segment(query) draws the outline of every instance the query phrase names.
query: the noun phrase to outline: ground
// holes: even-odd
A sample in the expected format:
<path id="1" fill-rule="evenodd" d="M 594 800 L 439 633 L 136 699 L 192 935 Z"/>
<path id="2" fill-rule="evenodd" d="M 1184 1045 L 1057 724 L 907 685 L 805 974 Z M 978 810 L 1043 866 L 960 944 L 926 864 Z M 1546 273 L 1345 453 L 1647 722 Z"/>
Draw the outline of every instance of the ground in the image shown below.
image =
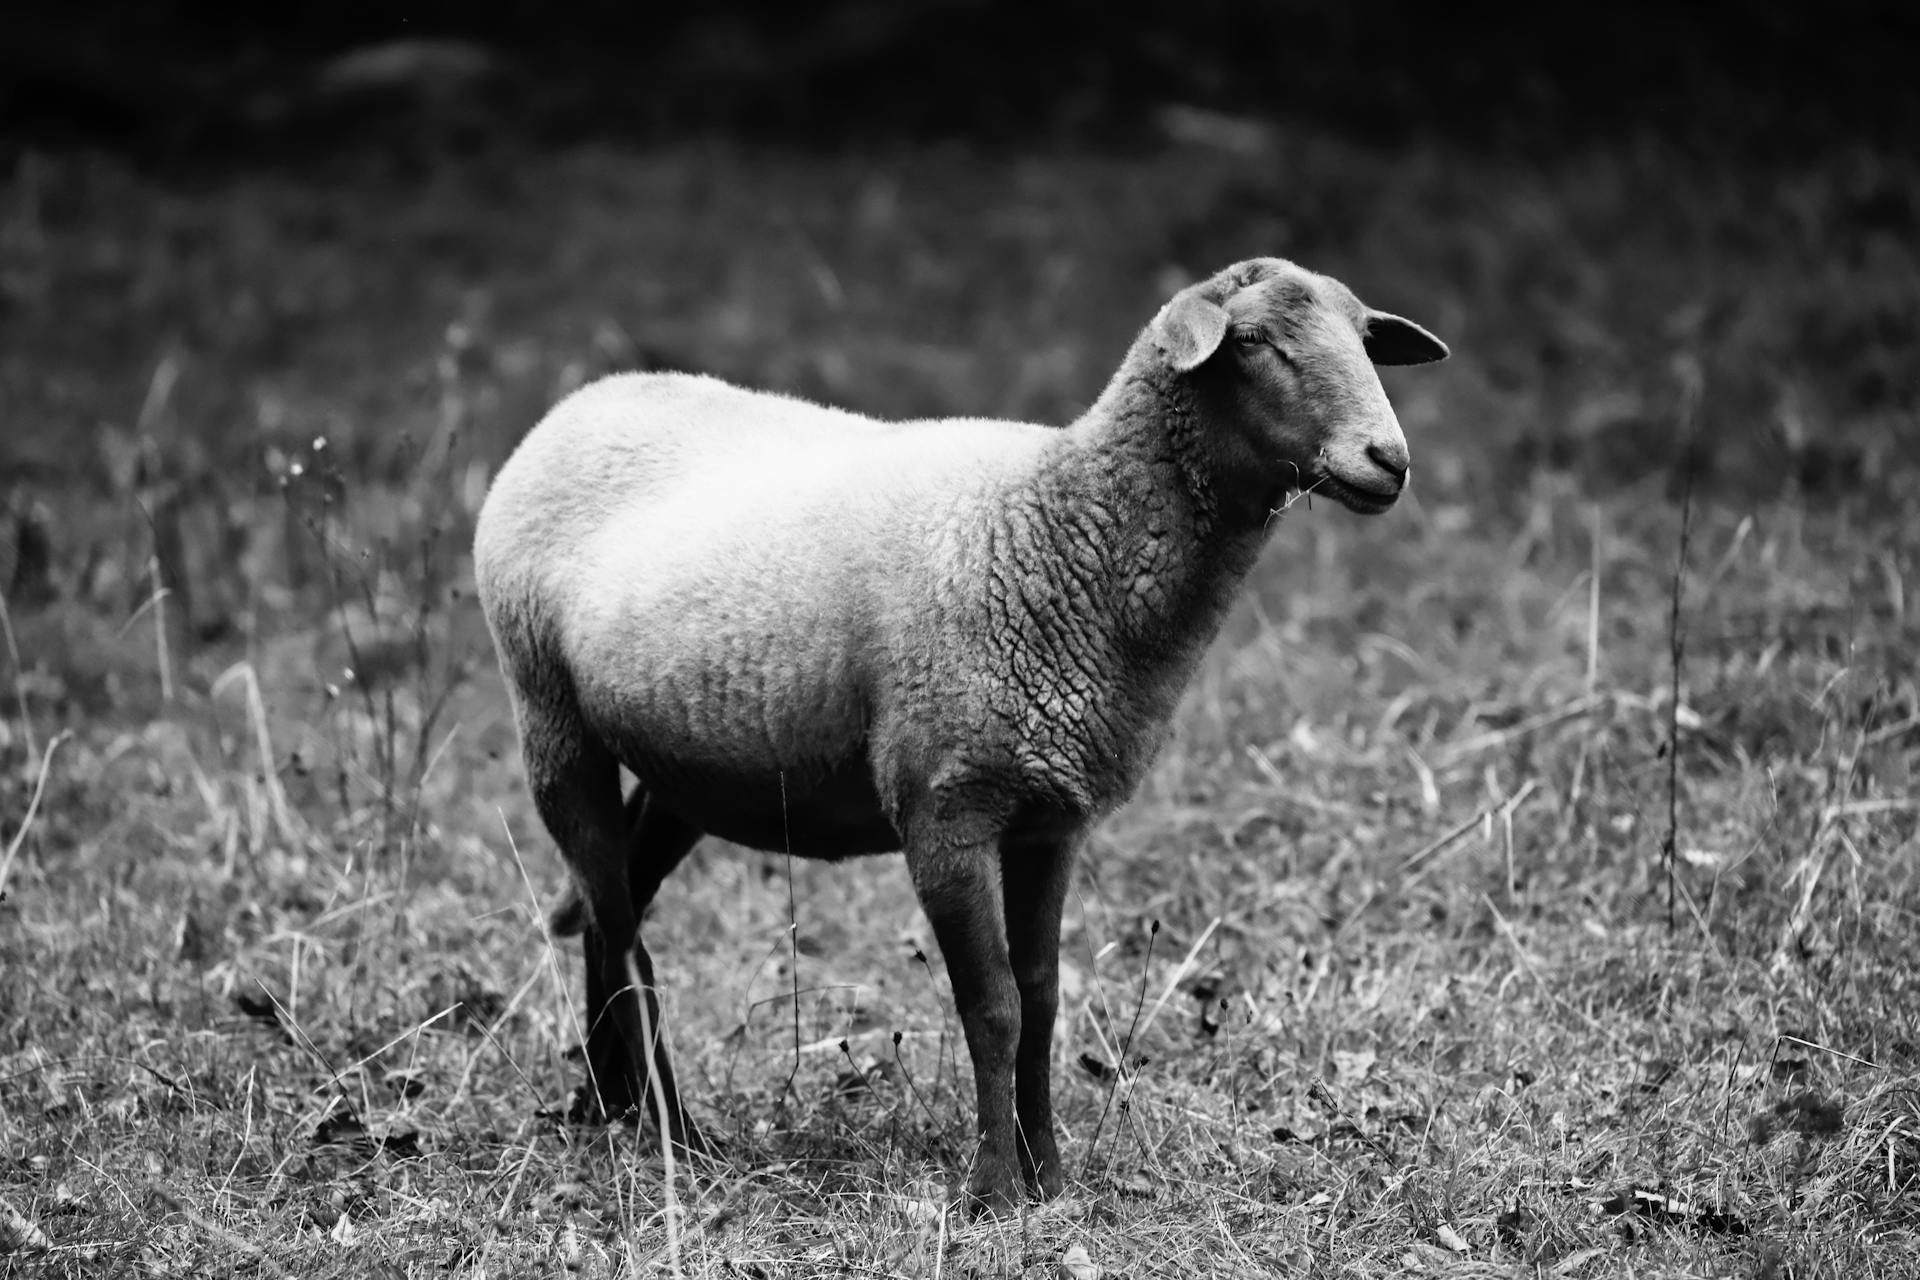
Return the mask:
<path id="1" fill-rule="evenodd" d="M 1311 132 L 1221 128 L 1201 118 L 1128 155 L 1012 154 L 957 146 L 815 156 L 729 145 L 371 154 L 186 180 L 85 153 L 27 154 L 0 191 L 0 394 L 7 505 L 0 585 L 9 584 L 0 767 L 0 1274 L 979 1276 L 1105 1275 L 1913 1276 L 1920 1240 L 1920 892 L 1914 776 L 1920 761 L 1920 443 L 1920 180 L 1909 160 L 1857 147 L 1786 167 L 1714 162 L 1644 136 L 1525 165 L 1439 148 L 1397 154 Z M 542 931 L 562 875 L 531 809 L 467 565 L 472 516 L 510 443 L 562 392 L 611 368 L 692 367 L 877 413 L 1071 418 L 1172 288 L 1252 254 L 1289 255 L 1441 334 L 1452 361 L 1386 375 L 1415 456 L 1410 498 L 1374 520 L 1306 501 L 1288 511 L 1142 791 L 1092 842 L 1068 906 L 1056 1064 L 1070 1194 L 1010 1221 L 968 1221 L 953 1198 L 970 1156 L 971 1088 L 941 965 L 896 856 L 827 867 L 709 845 L 671 880 L 648 924 L 689 1101 L 724 1144 L 724 1165 L 667 1167 L 649 1131 L 563 1124 L 578 1063 L 579 956 Z"/>

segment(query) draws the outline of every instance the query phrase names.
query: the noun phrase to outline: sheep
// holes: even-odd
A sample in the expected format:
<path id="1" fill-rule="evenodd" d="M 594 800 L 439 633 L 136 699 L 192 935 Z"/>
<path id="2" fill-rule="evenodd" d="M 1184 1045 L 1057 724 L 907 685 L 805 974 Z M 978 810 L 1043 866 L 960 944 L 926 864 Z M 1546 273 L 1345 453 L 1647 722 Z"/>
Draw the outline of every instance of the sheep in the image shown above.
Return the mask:
<path id="1" fill-rule="evenodd" d="M 1374 366 L 1442 360 L 1447 346 L 1412 321 L 1367 308 L 1341 283 L 1278 258 L 1243 261 L 1177 293 L 1146 326 L 1095 403 L 1066 428 L 974 418 L 887 422 L 692 374 L 613 375 L 568 395 L 524 439 L 498 473 L 476 524 L 475 579 L 514 708 L 532 800 L 572 875 L 576 897 L 554 914 L 555 931 L 584 933 L 588 1064 L 594 1100 L 607 1117 L 647 1108 L 667 1142 L 694 1154 L 711 1148 L 683 1105 L 661 1042 L 654 969 L 637 927 L 661 883 L 705 834 L 757 849 L 830 860 L 899 850 L 944 959 L 974 1070 L 978 1145 L 966 1192 L 975 1211 L 1007 1212 L 1029 1191 L 1048 1198 L 1063 1189 L 1049 1081 L 1062 907 L 1076 850 L 1091 825 L 1130 796 L 1166 733 L 1176 702 L 1291 494 L 1317 492 L 1363 514 L 1388 510 L 1409 481 L 1408 449 Z M 619 766 L 638 780 L 623 802 Z"/>

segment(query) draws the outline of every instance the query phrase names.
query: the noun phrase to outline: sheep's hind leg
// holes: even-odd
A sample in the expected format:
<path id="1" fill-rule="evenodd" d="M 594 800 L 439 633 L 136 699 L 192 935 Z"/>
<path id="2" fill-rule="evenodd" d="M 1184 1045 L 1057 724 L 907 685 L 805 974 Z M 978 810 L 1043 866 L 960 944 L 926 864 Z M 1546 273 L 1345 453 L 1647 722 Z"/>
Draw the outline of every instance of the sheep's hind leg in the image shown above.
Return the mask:
<path id="1" fill-rule="evenodd" d="M 1020 1034 L 1020 995 L 1009 960 L 1004 926 L 997 840 L 967 841 L 937 830 L 908 838 L 908 870 L 944 958 L 974 1069 L 980 1144 L 967 1190 L 974 1212 L 1008 1213 L 1016 1207 L 1021 1189 L 1013 1099 L 1015 1050 Z"/>
<path id="2" fill-rule="evenodd" d="M 638 785 L 625 807 L 629 826 L 629 896 L 636 924 L 632 948 L 634 975 L 644 999 L 646 1037 L 640 1060 L 654 1073 L 667 1108 L 662 1130 L 678 1146 L 693 1153 L 712 1154 L 714 1149 L 683 1106 L 661 1028 L 661 1008 L 651 958 L 640 935 L 639 925 L 663 882 L 706 833 L 656 802 Z M 647 1072 L 640 1072 L 641 1105 L 652 1113 L 656 1100 L 647 1095 Z"/>
<path id="3" fill-rule="evenodd" d="M 1029 1187 L 1048 1198 L 1058 1195 L 1065 1185 L 1053 1120 L 1050 1071 L 1059 986 L 1059 943 L 1062 912 L 1076 850 L 1072 841 L 1009 842 L 1001 857 L 1009 957 L 1020 1000 L 1020 1030 L 1014 1065 L 1021 1170 Z"/>
<path id="4" fill-rule="evenodd" d="M 648 1074 L 649 1062 L 666 1060 L 659 1043 L 659 1010 L 650 958 L 640 946 L 630 864 L 636 858 L 646 824 L 644 810 L 630 831 L 614 758 L 569 715 L 543 715 L 529 708 L 522 718 L 524 754 L 536 807 L 572 872 L 583 900 L 588 1070 L 594 1099 L 605 1118 L 617 1118 L 640 1106 L 652 1111 Z M 699 1138 L 688 1121 L 669 1071 L 657 1080 L 665 1099 L 664 1136 L 691 1149 Z M 665 857 L 670 840 L 649 840 L 643 866 L 677 862 L 692 842 Z M 649 900 L 665 872 L 641 871 Z"/>

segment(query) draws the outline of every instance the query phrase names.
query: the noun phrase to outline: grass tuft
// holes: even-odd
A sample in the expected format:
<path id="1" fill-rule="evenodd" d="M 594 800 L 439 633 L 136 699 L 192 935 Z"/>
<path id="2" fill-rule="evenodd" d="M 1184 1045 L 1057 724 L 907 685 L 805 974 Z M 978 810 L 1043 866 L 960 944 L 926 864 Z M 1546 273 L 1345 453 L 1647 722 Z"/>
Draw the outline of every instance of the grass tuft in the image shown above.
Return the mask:
<path id="1" fill-rule="evenodd" d="M 1915 195 L 1910 166 L 1859 154 L 1773 171 L 1674 163 L 1657 142 L 1570 154 L 1543 170 L 1454 153 L 1385 154 L 1306 133 L 1274 139 L 1271 166 L 1178 148 L 1142 158 L 917 151 L 823 159 L 731 148 L 470 157 L 413 178 L 368 168 L 236 176 L 190 192 L 98 157 L 37 155 L 14 176 L 0 389 L 8 404 L 7 711 L 0 735 L 0 1272 L 35 1274 L 970 1276 L 1706 1275 L 1904 1277 L 1920 1241 L 1920 837 L 1913 361 L 1920 269 L 1881 223 Z M 1448 337 L 1456 359 L 1391 387 L 1419 463 L 1403 508 L 1372 522 L 1304 502 L 1276 516 L 1275 547 L 1208 660 L 1140 797 L 1098 831 L 1069 895 L 1055 1069 L 1070 1194 L 1006 1222 L 968 1223 L 954 1207 L 972 1152 L 972 1088 L 943 970 L 898 858 L 831 867 L 706 846 L 667 884 L 648 923 L 684 1090 L 723 1158 L 668 1164 L 649 1131 L 563 1124 L 579 1062 L 579 958 L 541 927 L 561 874 L 522 788 L 511 722 L 467 582 L 470 528 L 493 466 L 555 396 L 613 367 L 692 367 L 886 414 L 1072 415 L 1170 285 L 1253 251 L 1295 255 Z"/>

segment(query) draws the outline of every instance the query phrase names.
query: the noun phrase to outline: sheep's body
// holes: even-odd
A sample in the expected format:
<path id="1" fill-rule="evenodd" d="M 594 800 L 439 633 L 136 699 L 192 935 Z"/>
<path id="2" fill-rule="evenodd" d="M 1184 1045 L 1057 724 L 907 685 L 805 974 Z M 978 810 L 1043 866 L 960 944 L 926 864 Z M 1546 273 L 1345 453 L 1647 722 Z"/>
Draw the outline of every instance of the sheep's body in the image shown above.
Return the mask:
<path id="1" fill-rule="evenodd" d="M 504 467 L 494 491 L 518 497 L 482 524 L 475 550 L 509 665 L 531 673 L 556 664 L 573 675 L 579 713 L 658 799 L 714 835 L 756 847 L 826 858 L 900 848 L 899 815 L 918 787 L 956 792 L 989 784 L 1028 809 L 1084 818 L 1117 804 L 1137 782 L 1226 593 L 1177 578 L 1175 547 L 1194 542 L 1191 514 L 1168 496 L 1167 461 L 1128 455 L 1097 422 L 1065 429 L 988 420 L 885 423 L 696 376 L 655 374 L 611 377 L 565 400 Z M 1199 576 L 1230 584 L 1256 537 L 1218 551 Z"/>
<path id="2" fill-rule="evenodd" d="M 1059 1189 L 1046 1070 L 1056 995 L 1058 921 L 1073 849 L 1089 822 L 1130 794 L 1158 745 L 1179 694 L 1267 535 L 1270 508 L 1317 469 L 1336 496 L 1363 511 L 1389 505 L 1405 474 L 1403 442 L 1361 348 L 1370 315 L 1388 339 L 1443 346 L 1406 322 L 1365 312 L 1340 285 L 1283 264 L 1244 264 L 1168 304 L 1089 413 L 1067 428 L 971 419 L 889 423 L 689 375 L 623 375 L 583 388 L 547 415 L 501 470 L 476 531 L 475 575 L 514 698 L 534 798 L 574 872 L 587 908 L 590 1052 L 602 1101 L 637 1102 L 649 1063 L 666 1085 L 665 1123 L 677 1141 L 699 1143 L 652 1043 L 636 1002 L 619 999 L 630 944 L 642 988 L 653 982 L 636 921 L 663 877 L 704 832 L 765 849 L 826 858 L 902 848 L 948 964 L 975 1065 L 983 1145 L 972 1188 L 985 1203 L 1006 1203 L 1021 1171 L 1045 1193 Z M 1287 378 L 1247 352 L 1215 358 L 1231 308 L 1249 298 L 1262 334 L 1303 344 Z M 621 815 L 615 762 L 638 778 L 635 803 Z M 1281 385 L 1314 387 L 1327 385 L 1285 414 Z"/>

